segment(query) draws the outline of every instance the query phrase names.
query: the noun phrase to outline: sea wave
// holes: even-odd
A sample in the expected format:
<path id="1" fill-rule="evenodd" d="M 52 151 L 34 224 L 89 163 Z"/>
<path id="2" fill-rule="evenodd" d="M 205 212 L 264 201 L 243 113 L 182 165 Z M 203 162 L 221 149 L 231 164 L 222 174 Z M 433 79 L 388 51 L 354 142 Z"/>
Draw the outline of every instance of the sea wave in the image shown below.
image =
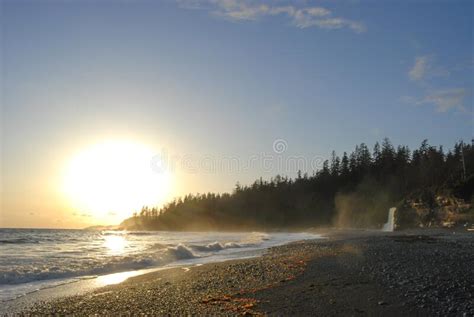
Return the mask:
<path id="1" fill-rule="evenodd" d="M 0 301 L 6 298 L 12 298 L 36 289 L 93 276 L 174 265 L 182 261 L 201 263 L 212 261 L 238 258 L 269 247 L 303 239 L 315 238 L 315 235 L 286 233 L 270 234 L 258 232 L 249 233 L 197 232 L 177 232 L 107 231 L 32 229 L 0 229 Z"/>
<path id="2" fill-rule="evenodd" d="M 32 244 L 32 243 L 36 244 L 40 242 L 39 240 L 27 238 L 12 238 L 10 239 L 0 239 L 0 244 L 25 244 L 27 243 Z"/>
<path id="3" fill-rule="evenodd" d="M 97 266 L 90 266 L 82 268 L 62 266 L 42 267 L 25 267 L 13 268 L 7 271 L 0 271 L 0 284 L 10 285 L 54 279 L 71 278 L 92 275 L 99 275 L 124 271 L 142 269 L 152 265 L 152 261 L 148 259 L 137 259 L 133 260 L 125 260 L 122 262 L 110 262 L 101 265 L 97 263 Z"/>
<path id="4" fill-rule="evenodd" d="M 157 233 L 153 231 L 128 231 L 127 234 L 130 235 L 143 236 L 156 235 Z"/>
<path id="5" fill-rule="evenodd" d="M 176 260 L 190 259 L 198 257 L 188 248 L 188 247 L 182 244 L 180 244 L 175 247 L 168 247 L 167 250 L 170 254 L 176 258 Z"/>
<path id="6" fill-rule="evenodd" d="M 241 248 L 250 245 L 243 245 L 238 243 L 232 242 L 228 242 L 223 244 L 217 241 L 206 245 L 192 245 L 191 248 L 197 251 L 204 252 L 219 251 L 224 249 L 235 248 Z"/>
<path id="7" fill-rule="evenodd" d="M 143 269 L 155 266 L 161 266 L 179 260 L 196 258 L 197 256 L 185 245 L 180 244 L 174 247 L 168 247 L 159 252 L 149 254 L 121 257 L 112 257 L 108 259 L 98 259 L 76 265 L 73 263 L 58 263 L 58 265 L 52 266 L 42 265 L 44 266 L 24 265 L 0 270 L 0 284 L 17 284 L 43 280 L 65 278 L 70 278 L 93 275 L 100 275 L 135 270 Z"/>
<path id="8" fill-rule="evenodd" d="M 222 243 L 217 241 L 203 245 L 195 244 L 190 246 L 181 243 L 174 245 L 156 243 L 147 248 L 144 252 L 127 256 L 120 256 L 100 258 L 96 259 L 92 258 L 86 262 L 76 263 L 68 258 L 61 259 L 56 257 L 57 265 L 52 265 L 48 263 L 40 266 L 36 265 L 22 265 L 17 267 L 13 266 L 9 268 L 0 268 L 0 284 L 16 284 L 49 279 L 70 278 L 92 275 L 99 275 L 126 271 L 143 269 L 154 266 L 160 266 L 168 264 L 175 261 L 198 258 L 204 254 L 197 254 L 194 252 L 217 252 L 225 249 L 249 247 L 249 244 L 242 244 L 234 242 L 228 242 Z M 63 254 L 80 254 L 82 251 L 75 250 L 63 251 Z"/>

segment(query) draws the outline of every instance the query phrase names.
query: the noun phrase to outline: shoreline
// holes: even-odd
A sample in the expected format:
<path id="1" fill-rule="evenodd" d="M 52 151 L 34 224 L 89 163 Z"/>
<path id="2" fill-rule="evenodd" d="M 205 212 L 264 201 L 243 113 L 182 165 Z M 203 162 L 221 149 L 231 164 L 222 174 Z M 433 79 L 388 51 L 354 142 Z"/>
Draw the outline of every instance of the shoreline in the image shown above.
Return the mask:
<path id="1" fill-rule="evenodd" d="M 88 277 L 84 277 L 74 280 L 39 289 L 25 294 L 21 296 L 3 301 L 0 310 L 0 316 L 12 313 L 18 313 L 30 307 L 39 302 L 49 302 L 63 298 L 85 295 L 103 287 L 120 284 L 131 278 L 149 274 L 156 272 L 177 269 L 181 269 L 187 271 L 194 267 L 210 264 L 217 263 L 250 259 L 262 256 L 266 249 L 255 250 L 252 255 L 247 255 L 240 258 L 224 260 L 218 259 L 209 262 L 201 263 L 186 263 L 186 260 L 175 263 L 171 263 L 165 266 L 159 267 L 153 267 L 136 270 L 113 273 L 102 275 Z"/>
<path id="2" fill-rule="evenodd" d="M 186 271 L 193 267 L 215 263 L 243 260 L 262 256 L 266 249 L 260 249 L 252 252 L 248 251 L 242 257 L 235 259 L 224 260 L 216 258 L 208 262 L 202 263 L 194 261 L 200 259 L 195 259 L 183 260 L 163 266 L 144 268 L 144 269 L 112 273 L 102 275 L 80 278 L 70 281 L 65 280 L 64 283 L 54 284 L 52 286 L 46 287 L 32 291 L 21 296 L 3 301 L 0 310 L 0 316 L 13 313 L 14 314 L 25 310 L 39 302 L 49 302 L 63 298 L 85 295 L 101 288 L 122 283 L 131 278 L 156 272 L 177 269 L 182 269 Z"/>
<path id="3" fill-rule="evenodd" d="M 227 251 L 233 252 L 220 252 L 212 254 L 202 254 L 187 258 L 177 260 L 161 266 L 151 266 L 136 270 L 113 272 L 98 275 L 82 276 L 38 281 L 37 286 L 35 283 L 13 284 L 13 288 L 18 285 L 20 289 L 12 293 L 26 291 L 27 292 L 14 298 L 0 300 L 0 316 L 9 313 L 16 313 L 24 310 L 40 301 L 53 301 L 60 298 L 82 295 L 89 293 L 99 288 L 120 283 L 131 277 L 142 275 L 157 271 L 178 268 L 187 268 L 200 265 L 231 260 L 237 260 L 258 257 L 267 251 L 270 247 L 277 246 L 294 241 L 294 237 L 287 237 L 288 242 L 269 239 L 263 239 L 271 241 L 269 246 L 241 246 L 233 248 L 223 248 Z M 313 233 L 296 233 L 301 236 L 300 239 L 322 239 L 321 235 Z M 270 233 L 251 232 L 266 235 Z M 8 287 L 4 290 L 8 291 Z"/>
<path id="4" fill-rule="evenodd" d="M 328 315 L 416 315 L 420 314 L 443 315 L 474 315 L 474 276 L 470 263 L 474 263 L 474 234 L 447 230 L 429 230 L 425 229 L 386 233 L 382 232 L 351 230 L 336 230 L 328 234 L 328 239 L 302 241 L 271 248 L 260 257 L 205 264 L 186 268 L 170 268 L 129 278 L 121 283 L 98 288 L 80 295 L 43 301 L 16 311 L 27 314 L 109 314 L 122 313 L 133 314 L 142 313 L 158 315 L 208 314 L 231 315 L 239 314 Z"/>

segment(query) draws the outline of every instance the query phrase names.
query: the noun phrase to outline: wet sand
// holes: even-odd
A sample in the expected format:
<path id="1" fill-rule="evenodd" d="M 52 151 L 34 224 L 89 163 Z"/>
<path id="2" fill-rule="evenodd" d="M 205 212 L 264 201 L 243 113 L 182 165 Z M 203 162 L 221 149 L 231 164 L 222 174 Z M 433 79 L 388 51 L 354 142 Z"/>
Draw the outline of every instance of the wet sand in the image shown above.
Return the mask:
<path id="1" fill-rule="evenodd" d="M 122 283 L 103 287 L 82 295 L 43 301 L 23 311 L 24 315 L 60 314 L 93 315 L 139 314 L 154 315 L 263 315 L 388 316 L 446 315 L 474 316 L 474 234 L 460 231 L 430 230 L 411 231 L 388 233 L 369 231 L 344 231 L 328 232 L 328 239 L 299 242 L 271 249 L 262 257 L 208 264 L 186 268 L 178 268 L 159 271 L 131 278 Z"/>

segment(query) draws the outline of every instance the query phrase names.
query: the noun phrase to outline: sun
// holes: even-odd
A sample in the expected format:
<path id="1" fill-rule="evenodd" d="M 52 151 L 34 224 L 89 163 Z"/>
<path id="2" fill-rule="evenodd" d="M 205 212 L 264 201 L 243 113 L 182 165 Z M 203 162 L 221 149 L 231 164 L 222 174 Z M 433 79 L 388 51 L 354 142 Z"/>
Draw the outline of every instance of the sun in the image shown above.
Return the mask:
<path id="1" fill-rule="evenodd" d="M 140 143 L 131 141 L 116 140 L 101 142 L 93 145 L 76 154 L 68 163 L 64 174 L 63 190 L 73 208 L 85 214 L 89 214 L 101 223 L 121 221 L 145 205 L 154 206 L 163 203 L 171 191 L 171 174 L 162 168 L 154 170 L 152 164 L 156 164 L 156 153 L 148 147 Z"/>

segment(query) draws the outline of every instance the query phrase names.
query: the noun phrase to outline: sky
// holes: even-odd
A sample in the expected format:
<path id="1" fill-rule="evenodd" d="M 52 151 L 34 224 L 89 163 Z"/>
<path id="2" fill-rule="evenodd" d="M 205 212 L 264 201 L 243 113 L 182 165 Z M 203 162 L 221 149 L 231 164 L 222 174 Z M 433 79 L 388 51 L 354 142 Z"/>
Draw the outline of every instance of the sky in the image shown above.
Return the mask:
<path id="1" fill-rule="evenodd" d="M 116 212 L 112 206 L 97 212 L 76 201 L 83 194 L 97 206 L 107 197 L 122 203 L 127 190 L 143 191 L 147 182 L 135 177 L 127 159 L 130 152 L 147 153 L 140 162 L 159 180 L 157 205 L 188 193 L 231 192 L 236 183 L 247 184 L 260 177 L 267 179 L 277 174 L 294 176 L 298 168 L 312 174 L 334 149 L 339 155 L 365 141 L 371 148 L 376 141 L 388 136 L 395 145 L 402 144 L 415 148 L 426 138 L 433 145 L 442 145 L 448 148 L 461 139 L 469 142 L 473 136 L 473 21 L 474 3 L 470 1 L 389 1 L 323 0 L 319 1 L 187 0 L 96 0 L 0 0 L 1 54 L 1 200 L 0 227 L 58 227 L 77 228 L 96 224 L 117 223 L 134 210 Z M 127 187 L 101 195 L 101 188 L 111 187 L 126 181 Z M 69 181 L 77 191 L 67 196 L 64 183 Z M 79 156 L 81 168 L 70 171 Z M 290 164 L 294 158 L 304 166 Z M 95 162 L 85 164 L 84 156 Z M 110 148 L 102 144 L 120 144 Z M 99 179 L 105 175 L 112 180 Z"/>

